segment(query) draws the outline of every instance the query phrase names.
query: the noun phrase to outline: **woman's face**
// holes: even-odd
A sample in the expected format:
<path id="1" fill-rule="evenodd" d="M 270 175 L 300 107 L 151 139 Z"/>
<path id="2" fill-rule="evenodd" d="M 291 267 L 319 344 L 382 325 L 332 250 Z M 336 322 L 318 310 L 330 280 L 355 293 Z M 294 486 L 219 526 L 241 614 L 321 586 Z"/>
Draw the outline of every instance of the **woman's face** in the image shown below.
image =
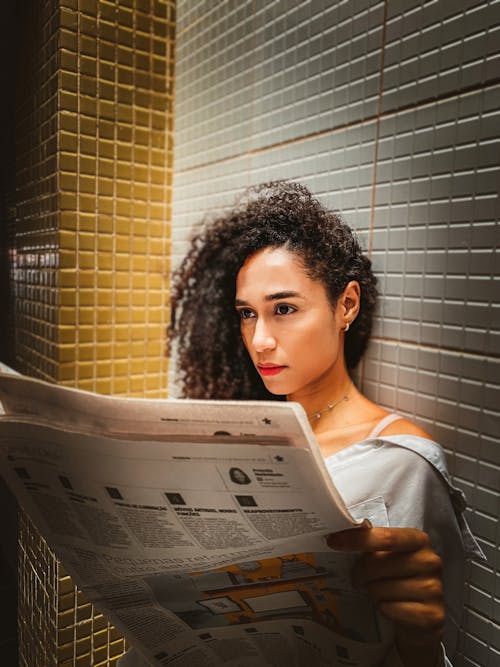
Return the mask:
<path id="1" fill-rule="evenodd" d="M 280 395 L 299 395 L 313 393 L 344 365 L 343 352 L 343 330 L 346 322 L 345 308 L 340 297 L 334 309 L 329 301 L 324 285 L 308 276 L 299 256 L 283 248 L 266 248 L 247 258 L 237 275 L 235 305 L 241 319 L 240 328 L 245 346 L 267 389 L 272 393 Z"/>

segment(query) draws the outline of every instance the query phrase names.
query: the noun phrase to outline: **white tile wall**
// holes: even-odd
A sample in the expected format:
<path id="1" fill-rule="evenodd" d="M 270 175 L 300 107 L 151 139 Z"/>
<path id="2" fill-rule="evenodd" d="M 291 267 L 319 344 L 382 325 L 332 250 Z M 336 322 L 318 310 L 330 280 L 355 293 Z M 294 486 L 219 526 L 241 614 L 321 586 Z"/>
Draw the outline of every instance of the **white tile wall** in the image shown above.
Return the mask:
<path id="1" fill-rule="evenodd" d="M 406 413 L 429 429 L 445 447 L 454 481 L 468 493 L 470 523 L 488 557 L 487 564 L 470 563 L 467 603 L 457 667 L 494 667 L 500 663 L 500 324 L 498 283 L 500 114 L 500 36 L 498 0 L 468 0 L 459 3 L 412 0 L 398 2 L 309 0 L 178 0 L 173 250 L 175 263 L 182 257 L 191 231 L 206 212 L 229 205 L 237 193 L 249 184 L 275 178 L 298 178 L 330 206 L 341 210 L 370 250 L 383 292 L 372 343 L 360 376 L 365 391 L 382 404 Z"/>

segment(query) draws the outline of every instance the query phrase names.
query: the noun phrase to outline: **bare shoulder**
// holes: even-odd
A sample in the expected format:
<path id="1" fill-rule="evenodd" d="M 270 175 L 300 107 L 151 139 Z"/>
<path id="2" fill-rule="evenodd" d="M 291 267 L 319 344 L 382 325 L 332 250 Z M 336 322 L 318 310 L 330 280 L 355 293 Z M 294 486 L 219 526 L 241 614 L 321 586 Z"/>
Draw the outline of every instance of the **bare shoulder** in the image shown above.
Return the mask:
<path id="1" fill-rule="evenodd" d="M 379 434 L 380 436 L 387 435 L 413 435 L 428 439 L 433 440 L 429 433 L 413 422 L 405 418 L 401 418 L 391 423 Z"/>

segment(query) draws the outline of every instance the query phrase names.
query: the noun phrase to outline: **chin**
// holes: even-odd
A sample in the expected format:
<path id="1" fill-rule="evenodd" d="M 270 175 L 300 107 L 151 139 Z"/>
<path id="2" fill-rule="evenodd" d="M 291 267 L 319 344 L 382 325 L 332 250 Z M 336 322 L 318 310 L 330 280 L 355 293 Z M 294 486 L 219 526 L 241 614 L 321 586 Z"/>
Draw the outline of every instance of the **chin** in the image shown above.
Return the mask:
<path id="1" fill-rule="evenodd" d="M 287 394 L 288 393 L 281 390 L 272 389 L 266 386 L 267 391 L 275 396 L 283 396 Z"/>
<path id="2" fill-rule="evenodd" d="M 290 388 L 283 383 L 273 382 L 269 383 L 263 382 L 264 385 L 268 392 L 276 396 L 286 396 L 291 393 Z"/>

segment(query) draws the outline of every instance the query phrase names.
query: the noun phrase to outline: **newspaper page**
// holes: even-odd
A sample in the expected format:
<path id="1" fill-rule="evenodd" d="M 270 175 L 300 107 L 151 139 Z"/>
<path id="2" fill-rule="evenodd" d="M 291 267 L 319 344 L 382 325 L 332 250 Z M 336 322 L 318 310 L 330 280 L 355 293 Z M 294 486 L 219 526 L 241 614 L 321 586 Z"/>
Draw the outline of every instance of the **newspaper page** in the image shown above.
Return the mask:
<path id="1" fill-rule="evenodd" d="M 292 403 L 181 401 L 112 398 L 60 387 L 18 376 L 0 375 L 0 472 L 75 582 L 127 637 L 148 664 L 177 666 L 356 665 L 378 665 L 387 646 L 388 629 L 365 597 L 351 589 L 349 578 L 353 555 L 331 551 L 323 536 L 358 524 L 334 488 L 301 407 Z"/>

